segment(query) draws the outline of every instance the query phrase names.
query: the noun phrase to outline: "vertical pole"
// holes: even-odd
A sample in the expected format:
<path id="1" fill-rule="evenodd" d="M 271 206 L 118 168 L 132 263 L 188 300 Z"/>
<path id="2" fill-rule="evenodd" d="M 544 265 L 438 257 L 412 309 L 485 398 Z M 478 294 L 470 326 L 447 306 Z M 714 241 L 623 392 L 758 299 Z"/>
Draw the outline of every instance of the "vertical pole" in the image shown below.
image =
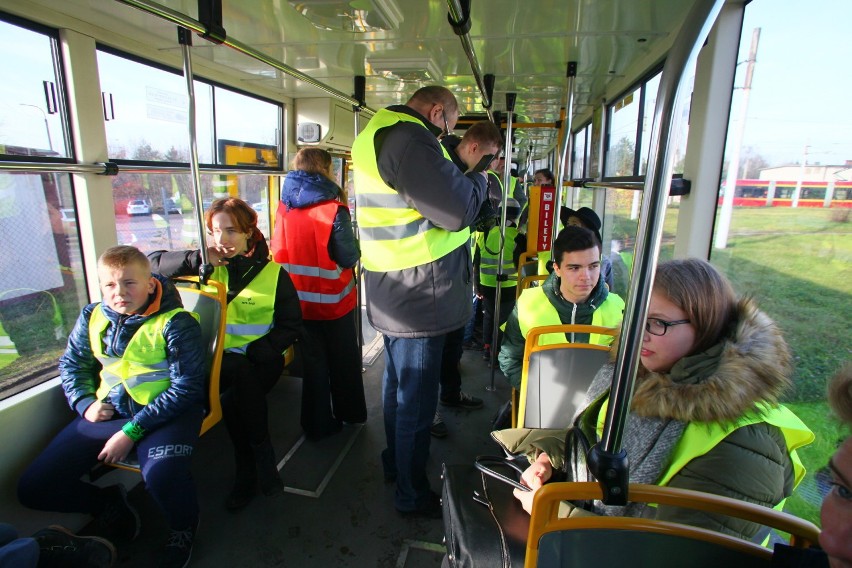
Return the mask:
<path id="1" fill-rule="evenodd" d="M 359 348 L 363 357 L 363 347 L 364 343 L 362 313 L 361 314 L 362 274 L 362 266 L 359 258 L 355 268 L 356 300 L 356 307 L 355 316 Z M 354 137 L 358 136 L 360 132 L 360 113 L 365 103 L 365 76 L 354 76 L 354 92 L 353 97 L 359 101 L 359 105 L 353 105 L 354 119 Z M 359 233 L 357 217 L 357 205 L 354 205 L 352 213 L 352 224 L 355 237 L 357 242 Z M 357 204 L 357 199 L 352 201 Z M 345 205 L 348 207 L 348 201 Z"/>
<path id="2" fill-rule="evenodd" d="M 777 180 L 771 180 L 768 187 L 767 192 L 767 197 L 765 206 L 770 207 L 773 205 L 774 198 L 776 190 L 777 184 Z"/>
<path id="3" fill-rule="evenodd" d="M 188 100 L 188 124 L 190 147 L 190 157 L 191 179 L 196 204 L 194 211 L 199 234 L 199 245 L 202 261 L 202 265 L 199 270 L 199 278 L 205 283 L 213 269 L 209 261 L 202 209 L 203 205 L 198 158 L 196 127 L 196 111 L 194 87 L 194 77 L 192 69 L 191 53 L 192 39 L 191 32 L 186 28 L 178 27 L 178 41 L 181 46 L 183 61 L 183 74 L 186 81 Z"/>
<path id="4" fill-rule="evenodd" d="M 749 55 L 739 116 L 739 121 L 732 144 L 731 151 L 728 162 L 728 168 L 722 204 L 714 244 L 715 248 L 720 249 L 726 248 L 730 226 L 739 168 L 739 156 L 742 143 L 747 115 L 749 99 L 761 28 L 754 28 Z"/>
<path id="5" fill-rule="evenodd" d="M 559 231 L 557 230 L 561 219 L 561 207 L 563 203 L 563 189 L 567 158 L 572 140 L 571 131 L 573 112 L 573 106 L 574 86 L 577 68 L 577 62 L 572 61 L 567 63 L 567 82 L 565 112 L 565 118 L 563 124 L 563 134 L 561 144 L 561 155 L 558 161 L 558 171 L 555 182 L 556 186 L 556 208 L 554 224 L 554 229 L 551 235 L 551 252 Z M 573 206 L 573 194 L 571 203 Z"/>
<path id="6" fill-rule="evenodd" d="M 829 208 L 831 205 L 831 201 L 832 201 L 835 188 L 835 180 L 830 180 L 827 185 L 823 205 L 824 208 Z"/>
<path id="7" fill-rule="evenodd" d="M 516 99 L 516 93 L 506 93 L 506 105 L 507 121 L 505 147 L 504 155 L 503 188 L 501 199 L 501 210 L 499 230 L 500 234 L 500 245 L 498 249 L 496 284 L 495 294 L 494 317 L 491 338 L 491 346 L 489 363 L 491 368 L 490 383 L 486 390 L 495 391 L 495 378 L 496 356 L 499 349 L 498 339 L 499 333 L 502 283 L 508 279 L 503 273 L 503 263 L 505 244 L 505 234 L 507 215 L 507 202 L 510 190 L 511 170 L 511 162 L 513 143 L 513 116 Z"/>

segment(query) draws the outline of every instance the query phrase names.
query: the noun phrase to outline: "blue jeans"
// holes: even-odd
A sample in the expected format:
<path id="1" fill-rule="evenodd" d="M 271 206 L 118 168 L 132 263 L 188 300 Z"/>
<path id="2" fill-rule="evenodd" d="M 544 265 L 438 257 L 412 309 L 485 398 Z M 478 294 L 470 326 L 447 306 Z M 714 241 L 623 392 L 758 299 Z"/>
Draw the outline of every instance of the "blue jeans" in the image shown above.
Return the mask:
<path id="1" fill-rule="evenodd" d="M 426 474 L 426 464 L 428 459 L 431 439 L 430 429 L 437 406 L 438 392 L 441 370 L 442 353 L 446 336 L 418 338 L 403 338 L 384 335 L 385 369 L 383 380 L 383 407 L 387 447 L 381 455 L 386 478 L 396 476 L 395 507 L 401 511 L 411 511 L 424 507 L 434 498 Z"/>
<path id="2" fill-rule="evenodd" d="M 463 340 L 466 343 L 471 342 L 473 339 L 476 321 L 479 310 L 480 312 L 481 301 L 475 294 L 472 299 L 473 311 L 471 317 L 465 326 Z"/>

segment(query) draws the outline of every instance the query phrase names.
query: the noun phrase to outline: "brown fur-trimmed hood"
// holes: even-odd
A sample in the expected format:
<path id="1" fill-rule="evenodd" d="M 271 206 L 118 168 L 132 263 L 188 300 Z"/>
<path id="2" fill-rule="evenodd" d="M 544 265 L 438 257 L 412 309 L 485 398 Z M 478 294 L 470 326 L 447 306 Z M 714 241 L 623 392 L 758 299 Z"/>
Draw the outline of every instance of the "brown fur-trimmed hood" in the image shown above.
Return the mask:
<path id="1" fill-rule="evenodd" d="M 723 340 L 718 366 L 708 377 L 698 381 L 675 381 L 670 374 L 655 373 L 640 368 L 631 405 L 632 410 L 641 416 L 671 418 L 685 422 L 734 421 L 756 406 L 757 402 L 776 403 L 783 392 L 792 386 L 791 376 L 792 372 L 791 355 L 778 326 L 749 299 L 741 299 L 737 307 L 738 321 L 734 335 Z"/>

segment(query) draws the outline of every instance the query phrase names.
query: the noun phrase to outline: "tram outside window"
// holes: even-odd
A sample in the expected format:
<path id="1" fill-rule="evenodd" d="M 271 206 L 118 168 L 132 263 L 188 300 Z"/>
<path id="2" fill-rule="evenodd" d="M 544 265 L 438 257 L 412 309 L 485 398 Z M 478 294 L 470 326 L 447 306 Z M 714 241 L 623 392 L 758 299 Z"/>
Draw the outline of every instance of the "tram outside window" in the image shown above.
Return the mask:
<path id="1" fill-rule="evenodd" d="M 836 435 L 825 400 L 826 381 L 848 359 L 852 349 L 848 328 L 852 291 L 852 227 L 847 190 L 841 188 L 848 178 L 852 149 L 848 134 L 852 120 L 852 111 L 844 104 L 826 104 L 825 90 L 791 88 L 789 69 L 798 69 L 797 85 L 830 80 L 833 92 L 848 90 L 848 77 L 837 73 L 837 61 L 849 61 L 851 53 L 837 2 L 821 0 L 808 4 L 808 17 L 803 19 L 799 4 L 793 0 L 755 0 L 745 6 L 737 63 L 749 61 L 755 30 L 760 29 L 748 98 L 744 88 L 749 64 L 738 64 L 734 85 L 716 217 L 710 261 L 730 279 L 739 293 L 751 295 L 780 326 L 794 356 L 794 392 L 788 394 L 785 403 L 805 421 L 820 442 L 801 454 L 808 473 L 797 492 L 787 502 L 787 511 L 818 523 L 817 512 L 828 485 L 825 465 L 836 446 Z M 722 206 L 730 167 L 743 184 L 743 196 L 726 212 Z M 808 37 L 806 49 L 790 48 L 789 37 Z M 827 182 L 836 183 L 832 201 L 824 203 Z M 804 119 L 790 109 L 809 109 Z M 738 131 L 743 144 L 735 149 Z M 763 200 L 746 200 L 749 193 Z M 736 164 L 730 164 L 733 155 L 740 156 Z M 802 188 L 796 200 L 796 185 Z M 833 58 L 820 57 L 829 52 Z"/>
<path id="2" fill-rule="evenodd" d="M 0 232 L 3 236 L 5 254 L 0 255 L 0 400 L 57 375 L 57 362 L 64 349 L 68 334 L 80 310 L 87 302 L 85 278 L 74 213 L 70 176 L 55 174 L 40 174 L 0 173 Z M 8 146 L 6 151 L 16 151 Z"/>
<path id="3" fill-rule="evenodd" d="M 8 151 L 4 147 L 27 148 L 26 159 L 70 158 L 67 138 L 60 67 L 57 61 L 58 48 L 55 32 L 37 31 L 0 18 L 0 76 L 7 78 L 14 77 L 14 81 L 6 80 L 0 93 L 0 154 L 11 156 L 16 153 Z"/>

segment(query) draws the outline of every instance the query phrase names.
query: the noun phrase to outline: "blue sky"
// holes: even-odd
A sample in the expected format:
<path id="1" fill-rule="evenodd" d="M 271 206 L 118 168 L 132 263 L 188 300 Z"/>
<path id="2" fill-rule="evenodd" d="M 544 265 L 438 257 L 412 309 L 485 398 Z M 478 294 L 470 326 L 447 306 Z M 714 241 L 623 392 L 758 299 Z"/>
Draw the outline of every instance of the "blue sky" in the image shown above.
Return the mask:
<path id="1" fill-rule="evenodd" d="M 808 164 L 842 164 L 852 158 L 852 75 L 848 67 L 852 50 L 850 27 L 852 20 L 852 3 L 848 0 L 754 0 L 746 9 L 739 61 L 745 61 L 748 57 L 753 28 L 760 27 L 761 32 L 742 148 L 751 147 L 773 166 L 800 162 L 808 145 Z M 737 121 L 742 90 L 736 90 L 734 94 L 732 116 Z M 736 86 L 743 87 L 746 64 L 740 64 Z M 737 127 L 733 122 L 729 134 Z"/>

